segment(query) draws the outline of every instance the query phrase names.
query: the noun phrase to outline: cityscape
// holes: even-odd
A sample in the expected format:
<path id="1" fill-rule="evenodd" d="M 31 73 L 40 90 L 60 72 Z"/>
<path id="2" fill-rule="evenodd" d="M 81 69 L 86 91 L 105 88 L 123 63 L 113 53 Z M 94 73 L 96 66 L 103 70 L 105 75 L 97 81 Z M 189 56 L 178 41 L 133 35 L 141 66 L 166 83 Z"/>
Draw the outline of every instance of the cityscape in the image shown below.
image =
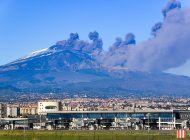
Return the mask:
<path id="1" fill-rule="evenodd" d="M 90 98 L 86 95 L 81 96 L 75 95 L 75 97 L 70 98 L 56 99 L 52 99 L 52 93 L 49 100 L 47 95 L 45 100 L 43 96 L 39 101 L 38 96 L 36 101 L 32 102 L 23 99 L 26 95 L 21 96 L 22 102 L 5 102 L 0 104 L 1 118 L 1 129 L 8 129 L 12 130 L 16 129 L 41 130 L 52 130 L 56 129 L 61 130 L 98 130 L 96 129 L 105 130 L 122 129 L 131 130 L 145 130 L 149 129 L 156 130 L 172 130 L 179 129 L 183 128 L 188 130 L 190 127 L 190 122 L 189 118 L 190 114 L 190 98 L 152 97 L 148 98 L 133 97 L 121 98 Z"/>
<path id="2" fill-rule="evenodd" d="M 0 0 L 0 122 L 0 140 L 165 140 L 190 139 L 190 25 L 190 0 L 113 0 L 29 0 Z"/>

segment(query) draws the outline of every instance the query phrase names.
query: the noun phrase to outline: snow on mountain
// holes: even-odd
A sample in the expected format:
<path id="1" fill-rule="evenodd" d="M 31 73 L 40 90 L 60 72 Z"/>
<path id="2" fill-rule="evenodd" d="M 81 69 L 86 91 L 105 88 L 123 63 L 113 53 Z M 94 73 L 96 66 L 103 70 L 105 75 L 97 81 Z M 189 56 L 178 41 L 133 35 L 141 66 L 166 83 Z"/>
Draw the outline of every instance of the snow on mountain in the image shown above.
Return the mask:
<path id="1" fill-rule="evenodd" d="M 20 59 L 26 59 L 39 55 L 48 51 L 48 48 L 44 48 L 44 49 L 33 52 L 26 56 Z"/>

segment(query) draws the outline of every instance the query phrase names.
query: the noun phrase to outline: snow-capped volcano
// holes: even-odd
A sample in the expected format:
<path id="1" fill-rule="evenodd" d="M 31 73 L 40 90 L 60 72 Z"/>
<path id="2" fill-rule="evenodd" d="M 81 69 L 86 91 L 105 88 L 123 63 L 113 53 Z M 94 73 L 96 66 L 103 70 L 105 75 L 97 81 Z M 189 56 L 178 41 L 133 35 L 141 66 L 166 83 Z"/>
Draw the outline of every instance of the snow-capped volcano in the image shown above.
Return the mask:
<path id="1" fill-rule="evenodd" d="M 89 38 L 93 41 L 91 42 L 86 42 L 79 40 L 78 34 L 71 33 L 69 39 L 67 40 L 59 41 L 54 45 L 48 48 L 43 49 L 38 51 L 36 51 L 28 55 L 17 60 L 2 66 L 0 69 L 0 71 L 15 70 L 49 70 L 47 71 L 54 70 L 60 71 L 63 70 L 73 70 L 73 71 L 85 69 L 96 69 L 100 66 L 97 61 L 96 62 L 95 56 L 100 54 L 102 50 L 102 42 L 97 32 L 92 32 L 94 33 L 89 34 Z"/>

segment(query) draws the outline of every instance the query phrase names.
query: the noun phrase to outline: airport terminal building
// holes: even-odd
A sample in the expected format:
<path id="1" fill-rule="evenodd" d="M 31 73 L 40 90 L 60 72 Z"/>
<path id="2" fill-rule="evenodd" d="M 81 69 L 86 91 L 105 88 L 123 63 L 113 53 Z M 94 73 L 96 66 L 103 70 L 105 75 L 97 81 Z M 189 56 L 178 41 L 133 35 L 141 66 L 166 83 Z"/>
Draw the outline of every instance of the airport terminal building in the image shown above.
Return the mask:
<path id="1" fill-rule="evenodd" d="M 190 111 L 174 110 L 166 110 L 162 111 L 66 111 L 48 112 L 46 115 L 46 119 L 51 129 L 85 129 L 89 130 L 110 129 L 117 129 L 138 130 L 144 130 L 148 129 L 155 130 L 166 130 L 181 129 L 181 128 L 185 129 L 189 129 L 189 127 Z"/>

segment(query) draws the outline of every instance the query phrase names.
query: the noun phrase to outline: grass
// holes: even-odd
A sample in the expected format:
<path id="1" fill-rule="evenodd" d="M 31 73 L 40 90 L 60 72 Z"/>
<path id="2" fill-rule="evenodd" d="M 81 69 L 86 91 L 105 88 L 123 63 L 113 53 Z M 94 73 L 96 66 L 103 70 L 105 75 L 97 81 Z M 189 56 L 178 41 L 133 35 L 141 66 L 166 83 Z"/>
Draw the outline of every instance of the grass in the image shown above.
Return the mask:
<path id="1" fill-rule="evenodd" d="M 147 131 L 26 131 L 24 134 L 24 131 L 0 131 L 0 140 L 178 140 L 176 137 L 175 131 L 151 131 L 148 135 Z M 188 138 L 187 138 L 183 140 L 190 139 L 189 135 Z M 188 135 L 190 134 L 188 131 Z"/>

